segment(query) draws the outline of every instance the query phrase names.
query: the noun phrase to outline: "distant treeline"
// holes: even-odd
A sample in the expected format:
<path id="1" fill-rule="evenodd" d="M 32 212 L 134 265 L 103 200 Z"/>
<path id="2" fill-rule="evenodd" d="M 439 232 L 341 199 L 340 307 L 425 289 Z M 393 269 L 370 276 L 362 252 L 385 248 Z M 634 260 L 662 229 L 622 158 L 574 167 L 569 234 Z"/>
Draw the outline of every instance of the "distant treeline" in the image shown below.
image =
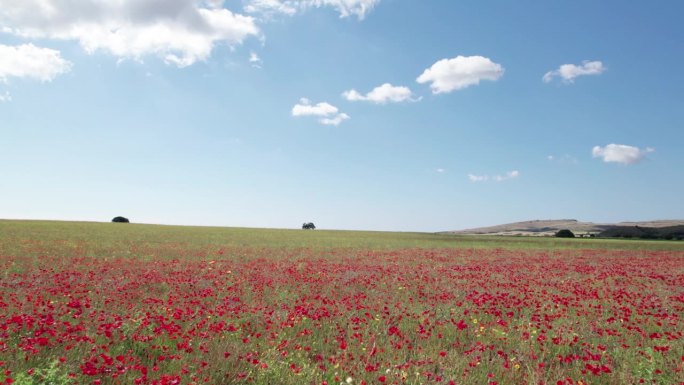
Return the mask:
<path id="1" fill-rule="evenodd" d="M 598 234 L 599 237 L 608 238 L 627 238 L 650 239 L 680 240 L 684 240 L 684 226 L 680 225 L 678 226 L 662 227 L 660 228 L 633 226 L 616 226 L 605 230 Z"/>

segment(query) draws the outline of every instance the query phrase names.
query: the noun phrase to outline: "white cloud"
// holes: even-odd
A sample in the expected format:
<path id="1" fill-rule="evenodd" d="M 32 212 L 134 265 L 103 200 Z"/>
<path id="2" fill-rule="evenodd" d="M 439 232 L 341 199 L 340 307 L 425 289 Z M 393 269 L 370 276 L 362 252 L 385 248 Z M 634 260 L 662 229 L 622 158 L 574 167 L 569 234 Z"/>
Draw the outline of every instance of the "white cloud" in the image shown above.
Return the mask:
<path id="1" fill-rule="evenodd" d="M 263 14 L 269 16 L 278 13 L 288 15 L 292 15 L 301 10 L 314 7 L 316 8 L 325 7 L 329 7 L 333 8 L 339 13 L 341 18 L 355 16 L 360 20 L 364 19 L 367 14 L 381 1 L 379 0 L 246 0 L 246 4 L 244 10 L 249 13 Z"/>
<path id="2" fill-rule="evenodd" d="M 249 62 L 252 64 L 252 67 L 257 68 L 262 68 L 262 63 L 263 63 L 260 57 L 254 52 L 250 52 Z"/>
<path id="3" fill-rule="evenodd" d="M 12 101 L 12 99 L 11 95 L 7 90 L 4 94 L 0 94 L 0 103 L 4 102 L 8 102 Z"/>
<path id="4" fill-rule="evenodd" d="M 338 108 L 326 102 L 321 102 L 314 105 L 308 98 L 302 98 L 292 109 L 291 113 L 293 117 L 311 116 L 318 117 L 321 124 L 328 125 L 338 125 L 345 120 L 350 119 L 349 115 L 345 113 L 340 113 Z"/>
<path id="5" fill-rule="evenodd" d="M 292 110 L 292 115 L 296 117 L 301 116 L 327 116 L 338 113 L 338 108 L 326 102 L 322 102 L 315 105 L 312 105 L 310 100 L 306 98 L 301 98 L 299 103 L 294 106 Z"/>
<path id="6" fill-rule="evenodd" d="M 223 7 L 223 6 L 225 2 L 224 0 L 205 0 L 204 2 L 207 6 L 208 8 L 212 8 L 217 9 Z"/>
<path id="7" fill-rule="evenodd" d="M 601 61 L 583 61 L 581 65 L 565 64 L 561 65 L 557 70 L 547 72 L 543 77 L 543 81 L 547 83 L 551 82 L 554 78 L 558 77 L 562 79 L 564 83 L 569 84 L 574 82 L 574 79 L 580 76 L 591 75 L 598 75 L 604 72 L 606 68 Z"/>
<path id="8" fill-rule="evenodd" d="M 468 177 L 471 182 L 480 182 L 487 181 L 489 178 L 489 176 L 485 175 L 480 175 L 468 174 Z"/>
<path id="9" fill-rule="evenodd" d="M 515 170 L 507 172 L 505 175 L 495 175 L 492 179 L 498 182 L 516 178 L 520 175 L 519 171 Z"/>
<path id="10" fill-rule="evenodd" d="M 112 1 L 92 0 L 0 0 L 0 26 L 5 31 L 24 38 L 68 40 L 78 41 L 89 54 L 102 51 L 118 57 L 138 60 L 147 55 L 156 55 L 168 63 L 183 67 L 209 58 L 215 46 L 221 43 L 231 46 L 241 44 L 247 37 L 259 35 L 259 30 L 253 17 L 236 14 L 222 7 L 223 0 L 123 0 Z"/>
<path id="11" fill-rule="evenodd" d="M 384 83 L 366 94 L 365 96 L 353 89 L 346 91 L 341 96 L 350 101 L 367 101 L 378 104 L 397 103 L 407 101 L 416 101 L 421 99 L 414 99 L 411 91 L 408 87 L 398 86 L 394 86 L 389 83 Z"/>
<path id="12" fill-rule="evenodd" d="M 655 151 L 654 149 L 649 147 L 642 149 L 633 146 L 617 144 L 609 144 L 604 147 L 598 146 L 593 147 L 592 152 L 592 156 L 596 158 L 602 158 L 604 162 L 612 162 L 624 164 L 633 164 L 643 160 L 647 153 Z"/>
<path id="13" fill-rule="evenodd" d="M 255 13 L 270 16 L 274 14 L 278 14 L 293 15 L 297 12 L 297 8 L 293 1 L 273 0 L 249 0 L 244 7 L 245 12 L 250 13 Z"/>
<path id="14" fill-rule="evenodd" d="M 505 69 L 499 64 L 495 63 L 488 58 L 480 56 L 458 56 L 451 59 L 443 59 L 436 62 L 429 68 L 424 71 L 417 79 L 417 83 L 431 83 L 430 86 L 434 94 L 445 93 L 463 89 L 473 85 L 479 84 L 481 80 L 486 80 L 495 81 L 502 77 Z"/>
<path id="15" fill-rule="evenodd" d="M 468 174 L 468 177 L 471 182 L 485 182 L 491 180 L 498 182 L 504 181 L 517 178 L 520 174 L 518 170 L 510 171 L 503 175 L 496 175 L 492 176 L 486 175 L 482 175 Z"/>
<path id="16" fill-rule="evenodd" d="M 441 168 L 437 168 L 435 171 L 438 173 L 445 173 L 446 171 L 445 169 Z"/>
<path id="17" fill-rule="evenodd" d="M 332 125 L 336 126 L 338 125 L 345 120 L 350 119 L 349 115 L 345 113 L 340 113 L 331 118 L 323 118 L 319 120 L 320 123 L 326 125 Z"/>
<path id="18" fill-rule="evenodd" d="M 317 7 L 328 6 L 336 9 L 340 13 L 340 17 L 344 18 L 354 15 L 360 20 L 364 19 L 366 14 L 369 13 L 380 0 L 301 0 L 300 2 L 312 7 Z"/>
<path id="19" fill-rule="evenodd" d="M 16 46 L 0 45 L 0 82 L 6 82 L 11 77 L 36 79 L 44 82 L 48 82 L 60 75 L 69 72 L 72 66 L 72 63 L 62 58 L 60 52 L 56 50 L 34 46 L 33 44 L 25 44 Z"/>
<path id="20" fill-rule="evenodd" d="M 565 154 L 561 156 L 552 155 L 548 155 L 547 158 L 549 161 L 554 162 L 566 164 L 578 164 L 579 162 L 576 158 L 567 154 Z"/>

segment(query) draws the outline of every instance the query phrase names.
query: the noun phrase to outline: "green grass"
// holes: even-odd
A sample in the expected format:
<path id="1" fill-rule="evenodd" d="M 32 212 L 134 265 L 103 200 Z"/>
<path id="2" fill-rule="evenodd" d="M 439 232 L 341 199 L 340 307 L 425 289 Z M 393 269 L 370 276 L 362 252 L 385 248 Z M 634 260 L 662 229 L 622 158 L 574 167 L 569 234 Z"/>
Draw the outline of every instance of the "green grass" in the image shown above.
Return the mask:
<path id="1" fill-rule="evenodd" d="M 359 249 L 386 250 L 412 248 L 432 249 L 437 248 L 488 248 L 557 250 L 562 249 L 619 249 L 642 250 L 684 250 L 684 241 L 623 240 L 605 239 L 570 239 L 460 235 L 425 233 L 324 230 L 274 229 L 176 226 L 82 222 L 0 220 L 0 253 L 6 255 L 39 256 L 47 251 L 53 255 L 118 257 L 132 256 L 145 259 L 146 250 L 154 250 L 155 255 L 175 256 L 181 249 L 184 253 L 193 252 L 200 256 L 204 253 L 217 251 L 221 249 L 244 248 L 292 249 L 305 248 L 317 250 L 334 249 Z"/>

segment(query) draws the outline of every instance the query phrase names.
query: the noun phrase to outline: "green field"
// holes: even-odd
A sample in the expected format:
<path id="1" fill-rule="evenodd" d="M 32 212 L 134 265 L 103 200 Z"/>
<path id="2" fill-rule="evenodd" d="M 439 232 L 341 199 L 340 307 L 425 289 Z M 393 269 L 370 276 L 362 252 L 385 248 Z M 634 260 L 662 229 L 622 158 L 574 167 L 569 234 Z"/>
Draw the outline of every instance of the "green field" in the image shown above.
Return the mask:
<path id="1" fill-rule="evenodd" d="M 574 249 L 674 250 L 684 250 L 684 242 L 678 241 L 623 240 L 615 239 L 570 239 L 460 235 L 425 233 L 361 231 L 280 229 L 174 226 L 157 225 L 83 222 L 35 221 L 0 220 L 0 254 L 9 255 L 36 256 L 49 250 L 52 255 L 75 256 L 102 256 L 113 257 L 126 256 L 137 257 L 137 250 L 156 250 L 158 256 L 175 257 L 181 249 L 184 255 L 191 251 L 199 255 L 204 252 L 211 253 L 219 248 L 274 248 L 278 249 L 309 248 L 318 250 L 331 249 L 362 249 L 385 250 L 413 248 L 430 249 L 457 248 L 461 249 L 474 248 L 537 249 L 555 250 Z"/>

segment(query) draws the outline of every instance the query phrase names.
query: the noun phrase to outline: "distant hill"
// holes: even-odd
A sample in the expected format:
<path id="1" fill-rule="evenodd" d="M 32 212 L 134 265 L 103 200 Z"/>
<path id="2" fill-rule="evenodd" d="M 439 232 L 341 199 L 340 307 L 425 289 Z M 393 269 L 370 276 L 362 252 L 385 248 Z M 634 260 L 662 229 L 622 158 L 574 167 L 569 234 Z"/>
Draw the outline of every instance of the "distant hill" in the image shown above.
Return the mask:
<path id="1" fill-rule="evenodd" d="M 559 229 L 568 229 L 577 234 L 585 234 L 589 233 L 597 235 L 607 230 L 617 227 L 627 227 L 660 228 L 679 226 L 684 226 L 684 220 L 661 220 L 637 222 L 604 223 L 582 222 L 575 219 L 558 219 L 554 220 L 536 220 L 512 223 L 486 227 L 462 230 L 447 231 L 443 233 L 481 235 L 508 235 L 531 236 L 549 236 L 554 235 Z"/>
<path id="2" fill-rule="evenodd" d="M 680 240 L 684 239 L 684 226 L 678 225 L 679 226 L 658 227 L 626 226 L 616 226 L 608 229 L 598 234 L 599 237 L 616 238 L 628 238 L 655 239 Z"/>

